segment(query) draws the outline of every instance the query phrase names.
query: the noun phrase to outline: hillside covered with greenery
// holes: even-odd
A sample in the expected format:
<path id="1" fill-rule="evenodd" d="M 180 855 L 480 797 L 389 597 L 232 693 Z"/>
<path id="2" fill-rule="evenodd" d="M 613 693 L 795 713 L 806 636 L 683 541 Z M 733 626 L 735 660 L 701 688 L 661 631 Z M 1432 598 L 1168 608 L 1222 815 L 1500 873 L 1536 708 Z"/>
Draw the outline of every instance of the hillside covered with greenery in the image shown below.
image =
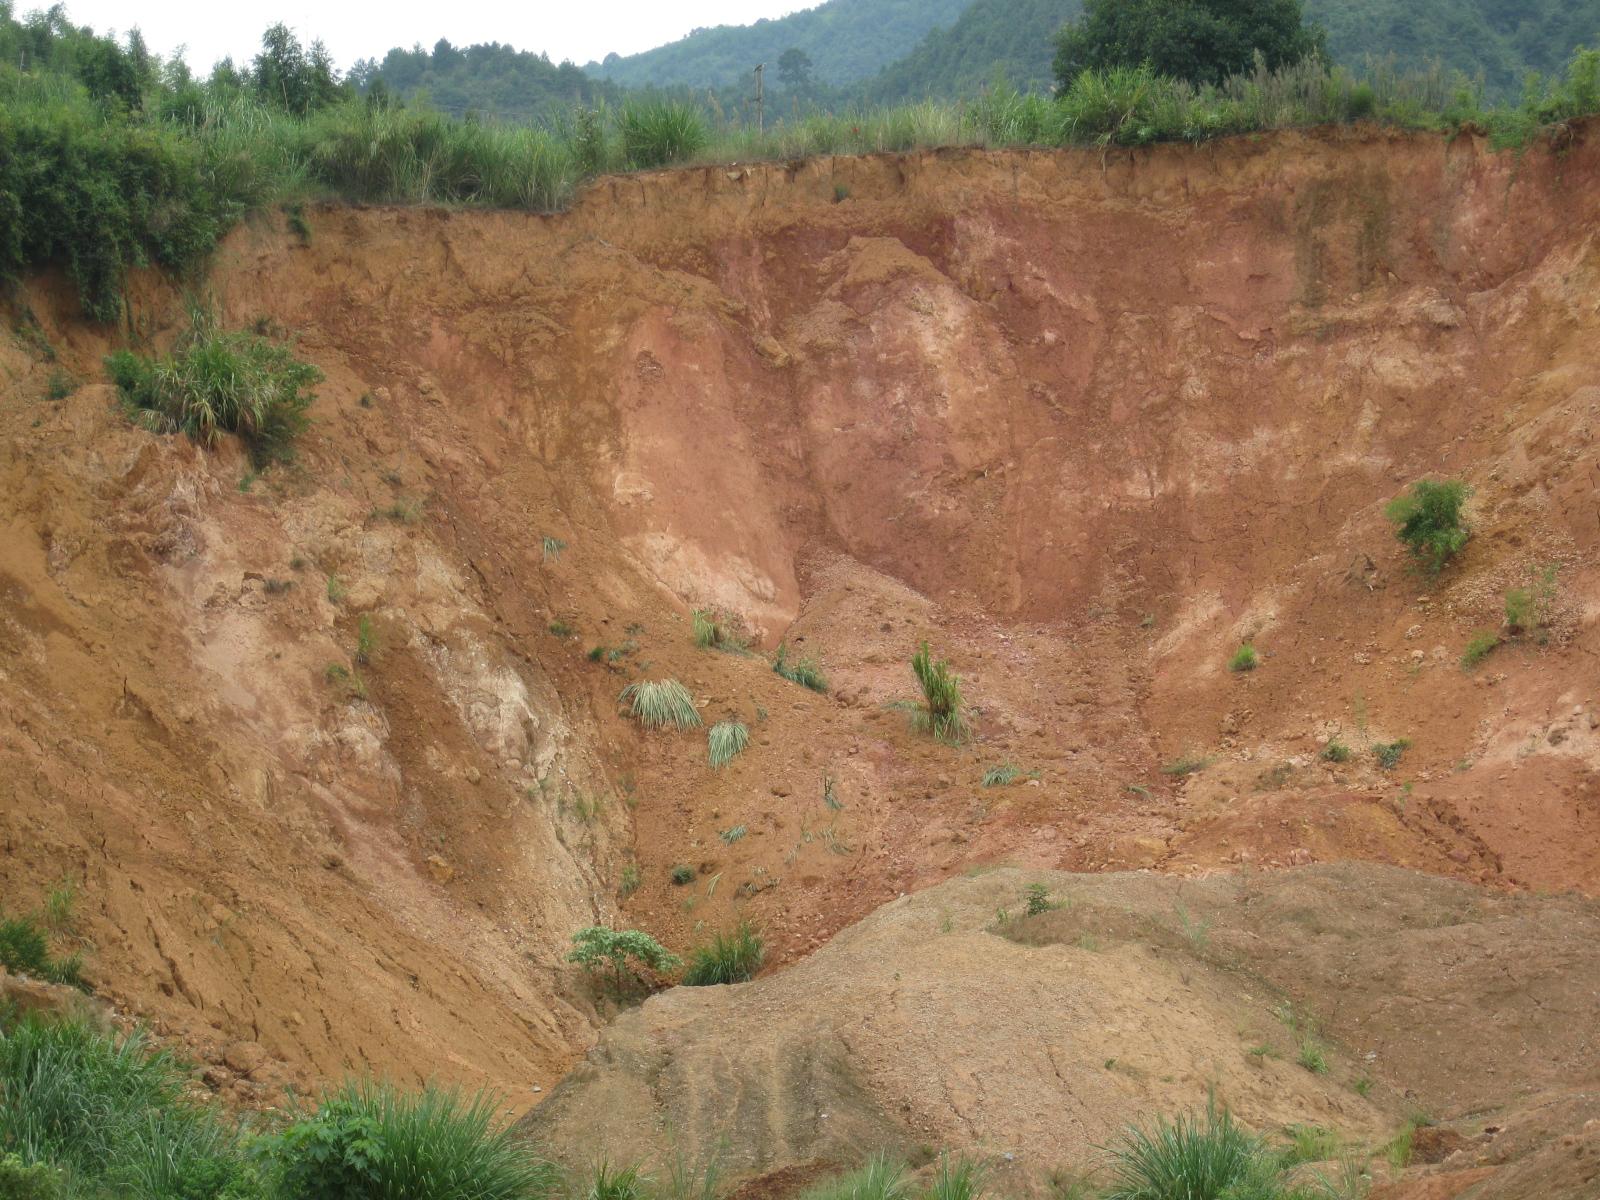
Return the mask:
<path id="1" fill-rule="evenodd" d="M 391 48 L 382 59 L 360 59 L 350 73 L 352 83 L 363 91 L 380 82 L 386 90 L 403 97 L 425 96 L 434 109 L 458 117 L 471 112 L 507 120 L 524 121 L 547 119 L 574 106 L 619 98 L 618 85 L 595 79 L 570 62 L 553 64 L 548 57 L 494 42 L 458 47 L 441 38 L 431 50 Z"/>
<path id="2" fill-rule="evenodd" d="M 628 58 L 614 55 L 586 68 L 593 76 L 624 85 L 723 87 L 747 76 L 759 62 L 773 69 L 782 53 L 795 48 L 809 57 L 817 81 L 837 86 L 866 78 L 902 56 L 931 30 L 954 22 L 970 0 L 829 0 L 818 7 L 746 26 L 723 26 L 695 30 L 686 38 Z"/>
<path id="3" fill-rule="evenodd" d="M 1353 67 L 1388 58 L 1401 70 L 1423 69 L 1433 63 L 1483 82 L 1487 95 L 1506 99 L 1517 95 L 1529 69 L 1548 75 L 1559 71 L 1577 47 L 1600 40 L 1600 0 L 1305 0 L 1307 16 L 1327 30 L 1327 49 L 1334 61 Z M 1049 88 L 1055 31 L 1082 11 L 1081 0 L 975 0 L 953 24 L 932 31 L 903 58 L 889 65 L 860 88 L 860 98 L 873 103 L 970 94 L 1000 71 L 1022 88 Z"/>

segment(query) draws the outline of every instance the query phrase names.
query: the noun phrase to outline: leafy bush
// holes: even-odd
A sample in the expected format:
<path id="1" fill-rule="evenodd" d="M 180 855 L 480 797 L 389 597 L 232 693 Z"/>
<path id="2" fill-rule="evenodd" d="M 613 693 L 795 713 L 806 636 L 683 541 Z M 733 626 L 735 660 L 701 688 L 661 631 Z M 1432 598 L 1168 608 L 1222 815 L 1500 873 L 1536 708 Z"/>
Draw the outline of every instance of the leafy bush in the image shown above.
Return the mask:
<path id="1" fill-rule="evenodd" d="M 542 1200 L 556 1189 L 556 1169 L 535 1156 L 510 1128 L 497 1122 L 498 1099 L 485 1091 L 471 1095 L 431 1085 L 411 1096 L 377 1082 L 348 1083 L 325 1098 L 315 1113 L 299 1117 L 275 1137 L 272 1148 L 281 1192 L 298 1200 L 364 1200 L 368 1197 L 404 1197 L 419 1200 Z"/>
<path id="2" fill-rule="evenodd" d="M 670 880 L 674 886 L 685 886 L 693 881 L 697 875 L 694 868 L 686 864 L 677 864 L 670 871 Z"/>
<path id="3" fill-rule="evenodd" d="M 1437 576 L 1452 558 L 1464 548 L 1471 533 L 1462 520 L 1462 509 L 1470 491 L 1465 482 L 1422 480 L 1417 482 L 1409 493 L 1396 498 L 1385 508 L 1385 515 L 1395 527 L 1396 535 L 1412 555 L 1419 569 L 1430 577 Z"/>
<path id="4" fill-rule="evenodd" d="M 319 369 L 295 358 L 286 347 L 252 333 L 220 333 L 207 315 L 196 313 L 191 326 L 172 355 L 149 360 L 124 349 L 107 358 L 107 369 L 139 424 L 155 433 L 184 433 L 203 446 L 213 447 L 225 431 L 243 438 L 258 466 L 291 458 L 293 440 L 309 425 L 305 413 L 314 398 L 310 388 L 323 379 Z"/>
<path id="5" fill-rule="evenodd" d="M 78 1023 L 50 1021 L 29 1017 L 0 1033 L 0 1142 L 28 1162 L 42 1162 L 68 1169 L 88 1193 L 147 1200 L 241 1200 L 257 1194 L 255 1169 L 247 1159 L 239 1132 L 213 1108 L 195 1103 L 188 1097 L 189 1073 L 170 1054 L 149 1051 L 141 1033 L 118 1038 Z"/>
<path id="6" fill-rule="evenodd" d="M 1389 771 L 1399 764 L 1405 752 L 1412 745 L 1408 739 L 1400 739 L 1393 742 L 1376 744 L 1371 748 L 1374 755 L 1381 768 Z"/>
<path id="7" fill-rule="evenodd" d="M 741 921 L 731 933 L 717 933 L 709 944 L 698 947 L 693 951 L 682 983 L 687 986 L 703 986 L 729 984 L 747 981 L 760 969 L 764 956 L 763 940 L 748 922 Z"/>
<path id="8" fill-rule="evenodd" d="M 958 678 L 949 671 L 948 661 L 932 661 L 928 644 L 924 642 L 912 660 L 912 668 L 923 695 L 923 702 L 912 709 L 912 726 L 919 731 L 931 733 L 938 741 L 956 745 L 970 735 L 970 728 L 962 712 L 963 704 Z"/>
<path id="9" fill-rule="evenodd" d="M 675 680 L 668 679 L 663 681 L 638 681 L 625 687 L 619 697 L 620 701 L 629 705 L 630 714 L 647 728 L 664 728 L 670 726 L 682 729 L 699 727 L 702 723 L 690 693 L 682 684 Z"/>
<path id="10" fill-rule="evenodd" d="M 683 102 L 661 99 L 631 99 L 620 108 L 618 120 L 625 156 L 629 165 L 636 168 L 651 169 L 692 158 L 708 145 L 709 137 L 703 117 L 696 107 Z"/>
<path id="11" fill-rule="evenodd" d="M 66 1182 L 61 1172 L 45 1163 L 27 1164 L 16 1154 L 0 1154 L 0 1200 L 67 1200 Z"/>
<path id="12" fill-rule="evenodd" d="M 739 754 L 747 747 L 749 735 L 748 728 L 743 724 L 732 719 L 715 723 L 708 731 L 708 759 L 712 768 L 720 768 Z"/>
<path id="13" fill-rule="evenodd" d="M 816 659 L 809 656 L 796 661 L 789 661 L 786 643 L 780 643 L 774 655 L 773 664 L 773 671 L 780 676 L 815 692 L 825 693 L 827 689 L 826 680 Z"/>
<path id="14" fill-rule="evenodd" d="M 624 983 L 623 974 L 631 960 L 645 969 L 658 972 L 670 971 L 681 965 L 681 961 L 647 933 L 635 930 L 617 930 L 602 926 L 593 926 L 580 930 L 572 936 L 574 947 L 567 957 L 567 961 L 584 967 L 592 972 L 604 966 L 610 966 L 614 986 L 620 991 Z"/>
<path id="15" fill-rule="evenodd" d="M 72 910 L 73 894 L 69 887 L 51 892 L 42 911 L 9 917 L 0 910 L 0 965 L 10 972 L 29 975 L 52 982 L 89 990 L 81 976 L 82 958 L 76 954 L 57 957 L 51 948 L 52 936 L 69 932 L 73 924 Z"/>
<path id="16" fill-rule="evenodd" d="M 1469 670 L 1479 664 L 1502 644 L 1499 636 L 1491 632 L 1484 631 L 1474 635 L 1469 641 L 1461 657 L 1462 668 Z"/>
<path id="17" fill-rule="evenodd" d="M 1258 654 L 1252 644 L 1247 643 L 1240 646 L 1230 659 L 1228 664 L 1229 670 L 1238 673 L 1253 671 L 1259 664 Z"/>
<path id="18" fill-rule="evenodd" d="M 1349 761 L 1352 756 L 1352 752 L 1349 746 L 1336 738 L 1330 740 L 1321 752 L 1320 757 L 1325 761 L 1336 763 L 1344 763 Z"/>
<path id="19" fill-rule="evenodd" d="M 1049 911 L 1053 907 L 1049 899 L 1049 893 L 1047 885 L 1040 883 L 1034 883 L 1027 886 L 1024 893 L 1026 916 L 1037 916 Z"/>

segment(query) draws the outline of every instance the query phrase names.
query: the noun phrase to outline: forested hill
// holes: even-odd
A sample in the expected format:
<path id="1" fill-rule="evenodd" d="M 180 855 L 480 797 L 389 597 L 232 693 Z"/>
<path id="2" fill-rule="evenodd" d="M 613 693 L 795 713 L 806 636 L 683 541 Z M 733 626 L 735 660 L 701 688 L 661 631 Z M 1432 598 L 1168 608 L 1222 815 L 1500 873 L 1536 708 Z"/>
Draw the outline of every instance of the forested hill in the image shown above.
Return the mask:
<path id="1" fill-rule="evenodd" d="M 1434 61 L 1473 78 L 1481 77 L 1491 97 L 1513 98 L 1530 68 L 1547 74 L 1560 69 L 1576 46 L 1600 44 L 1600 0 L 1306 0 L 1307 14 L 1328 29 L 1328 47 L 1335 60 L 1353 66 L 1391 57 L 1401 68 L 1420 68 Z M 864 85 L 864 95 L 871 102 L 968 95 L 992 77 L 998 66 L 1018 85 L 1047 86 L 1051 79 L 1052 33 L 1081 10 L 1081 0 L 975 0 L 952 25 L 930 32 L 911 52 Z"/>
<path id="2" fill-rule="evenodd" d="M 742 78 L 758 63 L 773 65 L 786 50 L 797 49 L 809 57 L 814 78 L 825 85 L 841 85 L 865 79 L 911 50 L 930 30 L 952 24 L 971 0 L 830 0 L 815 8 L 746 26 L 724 26 L 696 30 L 684 39 L 626 58 L 613 55 L 586 68 L 594 77 L 630 86 L 686 84 L 697 87 L 722 87 Z"/>
<path id="3" fill-rule="evenodd" d="M 360 60 L 351 73 L 352 81 L 363 90 L 379 79 L 391 91 L 407 99 L 424 93 L 434 107 L 456 117 L 471 111 L 501 119 L 523 121 L 555 118 L 578 104 L 592 105 L 599 99 L 615 99 L 621 90 L 615 85 L 595 79 L 570 62 L 555 65 L 543 56 L 496 43 L 476 44 L 461 49 L 441 38 L 430 51 L 417 47 L 411 50 L 392 49 L 380 60 Z"/>

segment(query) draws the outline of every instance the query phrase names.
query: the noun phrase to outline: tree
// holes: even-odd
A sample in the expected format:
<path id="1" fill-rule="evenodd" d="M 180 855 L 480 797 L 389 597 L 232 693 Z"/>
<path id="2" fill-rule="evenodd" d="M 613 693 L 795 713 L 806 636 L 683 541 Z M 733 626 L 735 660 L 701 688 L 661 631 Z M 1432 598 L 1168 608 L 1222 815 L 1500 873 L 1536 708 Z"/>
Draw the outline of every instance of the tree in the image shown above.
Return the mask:
<path id="1" fill-rule="evenodd" d="M 1081 18 L 1062 27 L 1056 38 L 1055 76 L 1063 91 L 1085 70 L 1148 65 L 1159 74 L 1199 84 L 1214 83 L 1249 70 L 1258 52 L 1271 69 L 1323 54 L 1325 36 L 1321 28 L 1306 24 L 1302 0 L 1087 0 Z"/>
<path id="2" fill-rule="evenodd" d="M 605 966 L 610 967 L 615 988 L 619 993 L 623 986 L 623 973 L 632 959 L 651 971 L 668 971 L 680 965 L 681 961 L 645 932 L 634 930 L 617 930 L 602 926 L 593 926 L 580 930 L 572 936 L 574 947 L 566 959 L 593 972 Z"/>
<path id="3" fill-rule="evenodd" d="M 795 46 L 783 51 L 777 62 L 778 81 L 787 89 L 799 92 L 811 88 L 814 65 L 808 54 Z"/>

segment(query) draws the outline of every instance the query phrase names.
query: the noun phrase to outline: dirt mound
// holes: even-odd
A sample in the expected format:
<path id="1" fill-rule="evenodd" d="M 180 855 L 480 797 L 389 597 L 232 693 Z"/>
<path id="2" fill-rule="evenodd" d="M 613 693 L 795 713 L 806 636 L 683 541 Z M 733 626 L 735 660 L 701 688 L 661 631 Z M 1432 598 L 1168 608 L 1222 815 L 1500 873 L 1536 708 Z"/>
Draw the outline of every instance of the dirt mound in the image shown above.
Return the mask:
<path id="1" fill-rule="evenodd" d="M 735 1174 L 764 1174 L 816 1160 L 852 1162 L 879 1148 L 955 1147 L 991 1158 L 1019 1187 L 1094 1165 L 1095 1148 L 1127 1123 L 1204 1105 L 1209 1093 L 1264 1133 L 1304 1123 L 1338 1131 L 1353 1147 L 1377 1149 L 1411 1111 L 1468 1127 L 1474 1152 L 1500 1164 L 1531 1152 L 1494 1136 L 1528 1096 L 1589 1090 L 1600 1084 L 1593 981 L 1600 977 L 1600 905 L 1580 900 L 1507 898 L 1396 869 L 1346 865 L 1185 881 L 1151 874 L 1073 875 L 1002 870 L 941 885 L 891 903 L 788 970 L 744 986 L 671 990 L 618 1017 L 581 1065 L 525 1121 L 542 1143 L 579 1162 L 603 1144 L 611 1154 L 664 1162 L 675 1148 L 702 1162 L 717 1154 Z M 1054 909 L 1025 916 L 1025 885 L 1047 886 Z"/>

